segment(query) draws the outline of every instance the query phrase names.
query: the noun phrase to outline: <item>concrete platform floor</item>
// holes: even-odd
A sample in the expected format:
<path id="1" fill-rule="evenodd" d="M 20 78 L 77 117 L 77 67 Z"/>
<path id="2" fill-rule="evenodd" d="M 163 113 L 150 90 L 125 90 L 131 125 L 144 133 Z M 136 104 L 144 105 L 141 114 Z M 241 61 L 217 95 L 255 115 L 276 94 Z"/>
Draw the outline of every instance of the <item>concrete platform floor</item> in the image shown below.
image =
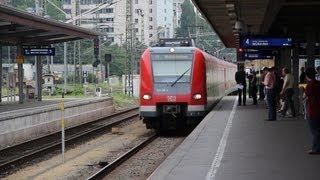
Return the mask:
<path id="1" fill-rule="evenodd" d="M 39 107 L 49 105 L 57 104 L 61 102 L 62 100 L 62 99 L 56 99 L 49 100 L 45 99 L 45 100 L 39 102 L 39 101 L 24 102 L 23 104 L 19 104 L 18 100 L 14 102 L 9 102 L 5 101 L 0 103 L 0 113 L 5 112 L 18 110 L 23 109 Z M 74 99 L 65 98 L 67 99 L 63 99 L 63 101 L 66 102 L 72 101 L 75 100 L 82 100 L 80 99 L 72 98 Z"/>
<path id="2" fill-rule="evenodd" d="M 237 107 L 236 97 L 228 96 L 221 100 L 220 102 L 185 140 L 158 168 L 149 178 L 150 180 L 161 179 L 168 179 L 172 180 L 177 179 L 192 180 L 197 179 L 236 180 L 306 180 L 316 180 L 320 178 L 320 155 L 309 155 L 305 153 L 309 148 L 311 140 L 311 136 L 306 121 L 301 118 L 278 118 L 278 121 L 270 122 L 264 121 L 267 117 L 267 113 L 264 103 L 260 102 L 259 106 L 250 105 Z"/>

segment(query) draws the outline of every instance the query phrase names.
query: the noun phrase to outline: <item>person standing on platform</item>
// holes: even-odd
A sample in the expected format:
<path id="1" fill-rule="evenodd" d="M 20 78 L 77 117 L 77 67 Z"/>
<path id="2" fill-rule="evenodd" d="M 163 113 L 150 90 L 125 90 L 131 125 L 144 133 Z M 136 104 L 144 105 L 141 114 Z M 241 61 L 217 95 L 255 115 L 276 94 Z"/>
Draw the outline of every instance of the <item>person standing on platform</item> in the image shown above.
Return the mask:
<path id="1" fill-rule="evenodd" d="M 284 95 L 284 104 L 283 109 L 281 113 L 282 117 L 285 117 L 288 109 L 288 107 L 290 107 L 292 116 L 295 117 L 295 111 L 293 99 L 294 91 L 294 78 L 290 72 L 288 68 L 283 68 L 282 71 L 282 73 L 284 77 L 284 81 L 281 93 L 280 93 L 283 97 Z"/>
<path id="2" fill-rule="evenodd" d="M 305 68 L 303 67 L 301 67 L 300 71 L 301 71 L 299 79 L 299 83 L 301 84 L 305 84 L 306 82 L 306 75 Z"/>
<path id="3" fill-rule="evenodd" d="M 250 82 L 251 96 L 252 94 L 253 101 L 253 105 L 257 105 L 257 90 L 258 92 L 257 83 L 257 79 L 256 72 L 253 72 L 252 75 Z"/>
<path id="4" fill-rule="evenodd" d="M 260 74 L 262 75 L 260 75 L 260 79 L 259 83 L 260 81 L 259 88 L 259 100 L 261 101 L 265 99 L 265 87 L 263 83 L 264 81 L 265 76 L 267 72 L 267 68 L 265 67 Z"/>
<path id="5" fill-rule="evenodd" d="M 235 78 L 237 84 L 238 92 L 239 99 L 238 97 L 238 105 L 241 106 L 242 101 L 244 106 L 246 105 L 246 75 L 246 74 L 244 70 L 244 68 L 245 67 L 241 66 L 240 65 L 238 73 L 236 71 Z"/>
<path id="6" fill-rule="evenodd" d="M 308 82 L 305 91 L 305 96 L 307 104 L 307 109 L 306 107 L 307 113 L 307 118 L 308 122 L 313 138 L 312 145 L 312 149 L 307 153 L 312 154 L 320 154 L 320 109 L 319 111 L 320 103 L 320 82 L 315 80 L 315 77 L 316 73 L 314 69 L 315 68 L 308 68 L 306 71 L 306 78 Z"/>
<path id="7" fill-rule="evenodd" d="M 276 119 L 276 98 L 275 85 L 276 81 L 275 72 L 275 68 L 273 67 L 269 69 L 268 68 L 268 72 L 266 75 L 264 80 L 264 84 L 266 89 L 266 93 L 268 109 L 268 117 L 267 121 L 275 121 Z"/>

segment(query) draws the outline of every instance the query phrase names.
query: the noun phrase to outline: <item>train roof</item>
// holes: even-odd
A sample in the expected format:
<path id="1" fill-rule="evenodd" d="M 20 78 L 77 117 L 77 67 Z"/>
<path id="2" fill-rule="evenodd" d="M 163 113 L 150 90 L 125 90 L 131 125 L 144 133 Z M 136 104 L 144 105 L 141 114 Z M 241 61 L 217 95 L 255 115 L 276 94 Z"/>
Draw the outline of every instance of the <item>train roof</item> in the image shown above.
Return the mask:
<path id="1" fill-rule="evenodd" d="M 151 47 L 149 48 L 151 53 L 170 53 L 174 48 L 174 52 L 177 53 L 192 53 L 197 49 L 199 48 L 193 47 Z"/>

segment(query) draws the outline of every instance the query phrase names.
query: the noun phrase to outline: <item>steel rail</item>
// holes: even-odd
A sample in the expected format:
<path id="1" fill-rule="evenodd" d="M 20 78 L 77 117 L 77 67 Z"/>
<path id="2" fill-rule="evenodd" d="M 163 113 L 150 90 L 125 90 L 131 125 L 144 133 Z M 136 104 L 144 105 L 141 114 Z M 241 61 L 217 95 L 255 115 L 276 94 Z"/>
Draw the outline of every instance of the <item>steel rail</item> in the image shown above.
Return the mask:
<path id="1" fill-rule="evenodd" d="M 110 115 L 106 117 L 98 119 L 98 120 L 80 125 L 66 130 L 66 133 L 72 131 L 75 133 L 67 134 L 66 140 L 66 144 L 71 144 L 71 142 L 81 139 L 83 137 L 88 138 L 90 134 L 92 135 L 99 131 L 104 129 L 109 128 L 122 122 L 138 117 L 138 107 L 127 109 Z M 23 164 L 25 162 L 32 159 L 37 158 L 42 155 L 50 152 L 54 149 L 58 148 L 61 144 L 60 138 L 56 140 L 58 141 L 45 144 L 43 147 L 37 148 L 36 146 L 34 150 L 29 150 L 23 154 L 17 157 L 14 157 L 3 162 L 0 161 L 0 172 L 4 173 L 5 172 Z M 59 136 L 61 132 L 58 132 L 44 137 L 27 142 L 5 149 L 1 150 L 0 153 L 3 157 L 3 151 L 15 152 L 15 149 L 21 150 L 25 146 L 32 144 L 37 144 L 36 141 L 45 141 L 46 137 L 48 139 L 53 136 Z M 80 133 L 76 130 L 81 128 L 85 128 Z M 135 113 L 131 111 L 137 111 Z M 124 117 L 116 118 L 120 116 Z"/>
<path id="2" fill-rule="evenodd" d="M 98 180 L 102 179 L 111 172 L 138 152 L 156 139 L 158 136 L 157 134 L 153 134 L 153 135 L 128 151 L 121 156 L 116 159 L 112 162 L 104 167 L 94 174 L 87 179 L 88 180 Z"/>

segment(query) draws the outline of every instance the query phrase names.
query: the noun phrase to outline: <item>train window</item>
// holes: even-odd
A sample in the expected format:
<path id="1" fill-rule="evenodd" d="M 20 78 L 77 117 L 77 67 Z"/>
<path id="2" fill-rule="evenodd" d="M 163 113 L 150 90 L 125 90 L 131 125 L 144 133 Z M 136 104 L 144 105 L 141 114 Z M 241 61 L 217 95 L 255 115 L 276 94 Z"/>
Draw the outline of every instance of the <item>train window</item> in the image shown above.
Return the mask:
<path id="1" fill-rule="evenodd" d="M 151 57 L 152 61 L 152 65 L 154 77 L 154 81 L 159 83 L 163 83 L 174 82 L 178 77 L 182 76 L 179 81 L 179 83 L 186 82 L 190 82 L 191 66 L 192 66 L 193 54 L 153 54 Z"/>

